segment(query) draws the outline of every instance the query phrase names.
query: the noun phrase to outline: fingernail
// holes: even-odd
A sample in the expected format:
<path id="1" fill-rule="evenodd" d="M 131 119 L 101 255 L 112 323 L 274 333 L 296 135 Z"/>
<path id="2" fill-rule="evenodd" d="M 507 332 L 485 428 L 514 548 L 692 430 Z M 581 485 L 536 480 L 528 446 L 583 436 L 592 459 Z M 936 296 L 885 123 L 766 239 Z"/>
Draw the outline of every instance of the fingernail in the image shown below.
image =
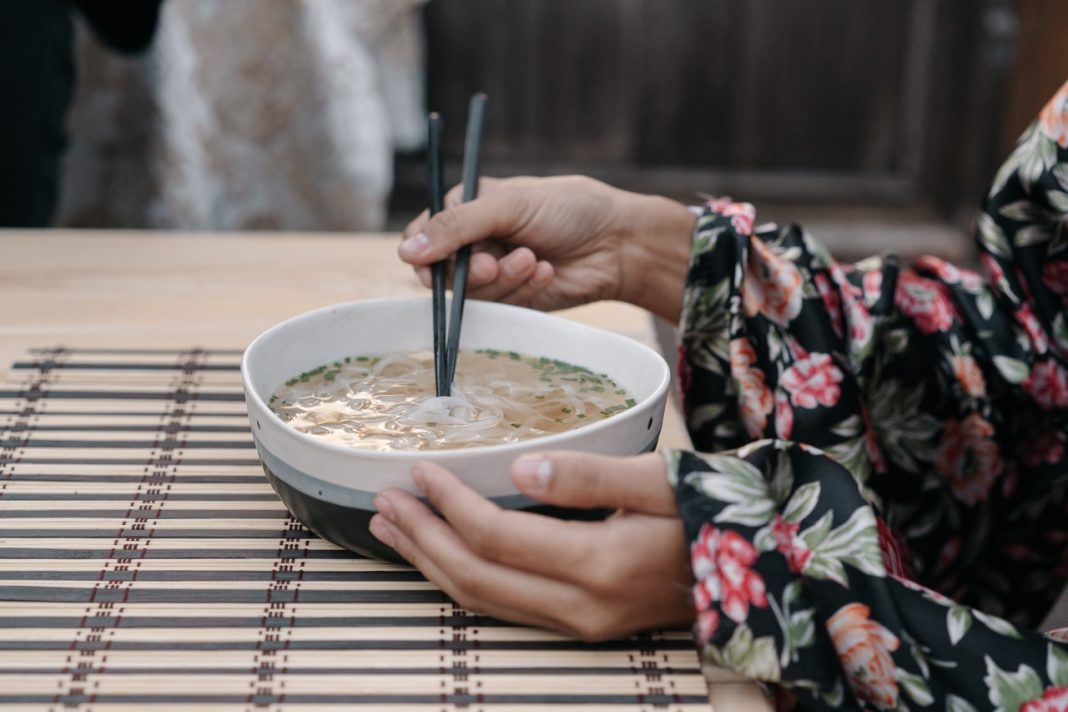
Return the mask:
<path id="1" fill-rule="evenodd" d="M 412 479 L 416 486 L 421 492 L 426 493 L 427 486 L 426 485 L 426 475 L 419 465 L 415 465 L 411 470 Z"/>
<path id="2" fill-rule="evenodd" d="M 430 243 L 428 236 L 424 233 L 419 233 L 414 236 L 403 241 L 400 246 L 399 251 L 401 256 L 405 258 L 416 258 L 423 254 L 428 250 Z"/>
<path id="3" fill-rule="evenodd" d="M 376 538 L 388 546 L 393 547 L 395 544 L 395 538 L 391 527 L 381 516 L 373 516 L 369 524 L 369 530 Z"/>
<path id="4" fill-rule="evenodd" d="M 378 494 L 374 500 L 374 505 L 377 511 L 388 521 L 395 521 L 395 511 L 392 505 L 384 495 Z"/>
<path id="5" fill-rule="evenodd" d="M 549 485 L 553 475 L 553 469 L 551 461 L 543 456 L 524 456 L 517 459 L 513 466 L 513 474 L 520 488 L 527 491 L 545 490 Z"/>

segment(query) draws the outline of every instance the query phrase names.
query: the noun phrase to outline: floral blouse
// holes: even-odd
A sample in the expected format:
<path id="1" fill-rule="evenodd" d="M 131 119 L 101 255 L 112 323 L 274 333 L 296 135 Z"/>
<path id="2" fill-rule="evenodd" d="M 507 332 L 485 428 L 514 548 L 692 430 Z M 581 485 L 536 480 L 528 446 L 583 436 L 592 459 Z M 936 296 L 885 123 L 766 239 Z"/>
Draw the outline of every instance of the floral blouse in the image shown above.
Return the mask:
<path id="1" fill-rule="evenodd" d="M 688 427 L 699 453 L 669 452 L 670 471 L 690 543 L 699 642 L 709 660 L 771 685 L 802 709 L 896 709 L 1068 711 L 1068 635 L 1035 631 L 1068 581 L 1068 115 L 1068 82 L 1024 134 L 995 179 L 976 230 L 985 277 L 927 256 L 908 268 L 891 258 L 871 258 L 852 266 L 838 264 L 799 226 L 754 228 L 753 206 L 722 200 L 709 203 L 697 224 L 684 301 L 679 372 Z"/>

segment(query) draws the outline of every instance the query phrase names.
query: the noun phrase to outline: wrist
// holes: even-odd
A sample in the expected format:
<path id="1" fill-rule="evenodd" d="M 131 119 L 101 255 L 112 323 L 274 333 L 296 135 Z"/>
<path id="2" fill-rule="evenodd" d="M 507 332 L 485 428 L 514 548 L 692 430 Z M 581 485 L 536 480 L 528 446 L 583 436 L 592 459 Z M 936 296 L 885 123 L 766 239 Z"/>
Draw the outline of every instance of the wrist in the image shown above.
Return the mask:
<path id="1" fill-rule="evenodd" d="M 682 204 L 666 198 L 623 192 L 619 199 L 624 203 L 618 213 L 621 219 L 620 236 L 620 256 L 621 261 L 619 299 L 646 309 L 673 323 L 679 320 L 683 291 L 689 260 L 692 237 L 697 217 L 691 210 Z"/>

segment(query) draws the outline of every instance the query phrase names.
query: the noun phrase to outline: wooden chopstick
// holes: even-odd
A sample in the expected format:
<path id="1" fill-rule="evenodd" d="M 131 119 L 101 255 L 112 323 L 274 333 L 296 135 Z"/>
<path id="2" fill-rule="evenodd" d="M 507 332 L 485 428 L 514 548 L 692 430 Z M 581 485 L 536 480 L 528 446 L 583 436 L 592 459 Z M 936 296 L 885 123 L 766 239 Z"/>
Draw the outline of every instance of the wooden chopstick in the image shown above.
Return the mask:
<path id="1" fill-rule="evenodd" d="M 447 260 L 441 260 L 432 264 L 433 347 L 434 351 L 436 397 L 449 396 L 451 380 L 448 374 L 445 295 Z M 441 116 L 435 112 L 428 116 L 428 175 L 429 211 L 432 217 L 444 208 L 443 143 L 443 122 Z"/>
<path id="2" fill-rule="evenodd" d="M 470 100 L 465 142 L 463 164 L 463 203 L 476 199 L 478 191 L 480 148 L 487 96 L 483 93 L 476 93 Z M 448 334 L 447 355 L 447 381 L 451 384 L 455 373 L 462 321 L 471 249 L 470 245 L 464 245 L 457 253 L 454 274 L 452 304 Z"/>

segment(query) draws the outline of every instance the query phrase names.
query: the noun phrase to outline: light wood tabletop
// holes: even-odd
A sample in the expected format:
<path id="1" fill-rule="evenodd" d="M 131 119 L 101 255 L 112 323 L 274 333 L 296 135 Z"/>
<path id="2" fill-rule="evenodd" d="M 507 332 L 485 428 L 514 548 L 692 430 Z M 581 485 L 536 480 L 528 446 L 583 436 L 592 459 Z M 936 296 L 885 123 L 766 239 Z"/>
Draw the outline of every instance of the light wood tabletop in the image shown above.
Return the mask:
<path id="1" fill-rule="evenodd" d="M 283 319 L 324 305 L 377 297 L 426 296 L 427 292 L 396 256 L 397 235 L 387 234 L 352 235 L 260 233 L 248 234 L 164 233 L 117 231 L 0 231 L 0 370 L 31 347 L 174 347 L 242 348 L 258 334 Z M 649 313 L 622 303 L 606 302 L 564 311 L 560 315 L 624 334 L 656 347 L 656 339 Z M 712 706 L 722 710 L 770 710 L 758 688 L 723 670 L 708 670 Z M 689 442 L 678 413 L 669 405 L 661 446 L 686 447 Z"/>

